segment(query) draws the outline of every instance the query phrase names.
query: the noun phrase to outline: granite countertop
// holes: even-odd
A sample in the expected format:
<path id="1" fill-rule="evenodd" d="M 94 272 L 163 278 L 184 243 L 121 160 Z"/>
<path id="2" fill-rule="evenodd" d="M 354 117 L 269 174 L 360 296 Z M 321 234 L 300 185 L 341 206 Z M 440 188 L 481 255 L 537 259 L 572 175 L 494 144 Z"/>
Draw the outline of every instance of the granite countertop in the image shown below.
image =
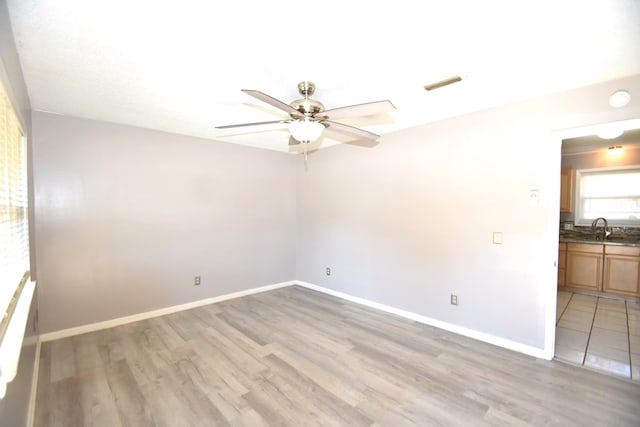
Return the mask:
<path id="1" fill-rule="evenodd" d="M 586 229 L 581 226 L 579 230 L 577 227 L 573 230 L 560 229 L 559 241 L 569 243 L 587 243 L 611 245 L 640 247 L 640 234 L 635 229 L 630 231 L 618 232 L 614 231 L 605 241 L 601 241 L 602 231 L 600 230 L 596 233 L 591 230 L 590 228 Z"/>

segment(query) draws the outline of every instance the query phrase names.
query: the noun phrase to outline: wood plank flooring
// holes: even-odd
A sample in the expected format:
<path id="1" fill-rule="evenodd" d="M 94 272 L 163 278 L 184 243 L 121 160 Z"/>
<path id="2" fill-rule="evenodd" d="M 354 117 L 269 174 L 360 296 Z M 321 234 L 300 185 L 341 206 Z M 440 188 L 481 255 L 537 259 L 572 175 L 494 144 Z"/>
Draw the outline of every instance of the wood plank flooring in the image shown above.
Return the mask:
<path id="1" fill-rule="evenodd" d="M 44 343 L 42 347 L 35 426 L 428 426 L 432 425 L 471 426 L 557 425 L 562 426 L 640 426 L 640 384 L 555 361 L 542 361 L 303 288 L 293 286 L 96 332 Z"/>

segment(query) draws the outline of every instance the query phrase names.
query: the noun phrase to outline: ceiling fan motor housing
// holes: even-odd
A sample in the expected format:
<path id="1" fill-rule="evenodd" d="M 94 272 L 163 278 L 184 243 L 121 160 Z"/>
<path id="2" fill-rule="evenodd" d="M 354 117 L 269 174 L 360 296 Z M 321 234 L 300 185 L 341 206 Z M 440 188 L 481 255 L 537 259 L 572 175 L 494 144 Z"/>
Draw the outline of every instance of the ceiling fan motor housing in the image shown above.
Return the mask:
<path id="1" fill-rule="evenodd" d="M 308 98 L 296 100 L 290 103 L 290 106 L 304 114 L 306 116 L 312 116 L 325 110 L 324 106 L 321 102 Z"/>
<path id="2" fill-rule="evenodd" d="M 308 81 L 304 81 L 299 83 L 298 84 L 298 92 L 305 98 L 292 101 L 289 105 L 303 114 L 307 118 L 312 119 L 315 114 L 325 111 L 324 105 L 321 102 L 308 98 L 315 93 L 315 83 Z"/>
<path id="3" fill-rule="evenodd" d="M 321 102 L 308 98 L 315 93 L 315 83 L 308 81 L 304 81 L 297 84 L 298 92 L 305 98 L 292 101 L 289 105 L 303 114 L 307 119 L 313 119 L 315 114 L 325 111 L 324 105 Z"/>

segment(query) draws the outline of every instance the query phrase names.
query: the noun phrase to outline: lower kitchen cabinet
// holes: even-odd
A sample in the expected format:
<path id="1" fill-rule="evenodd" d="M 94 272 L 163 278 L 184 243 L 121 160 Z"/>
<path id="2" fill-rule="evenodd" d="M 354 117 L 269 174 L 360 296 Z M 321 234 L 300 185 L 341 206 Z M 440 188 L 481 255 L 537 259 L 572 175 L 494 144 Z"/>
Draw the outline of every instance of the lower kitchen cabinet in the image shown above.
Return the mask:
<path id="1" fill-rule="evenodd" d="M 565 282 L 566 286 L 586 289 L 598 291 L 602 290 L 604 245 L 598 244 L 568 243 L 566 255 L 566 273 Z"/>
<path id="2" fill-rule="evenodd" d="M 640 296 L 640 247 L 606 245 L 604 249 L 604 268 L 603 291 L 608 292 L 613 292 L 626 295 L 633 295 Z"/>
<path id="3" fill-rule="evenodd" d="M 567 243 L 559 242 L 558 266 L 558 287 L 564 287 L 566 282 L 566 263 Z"/>

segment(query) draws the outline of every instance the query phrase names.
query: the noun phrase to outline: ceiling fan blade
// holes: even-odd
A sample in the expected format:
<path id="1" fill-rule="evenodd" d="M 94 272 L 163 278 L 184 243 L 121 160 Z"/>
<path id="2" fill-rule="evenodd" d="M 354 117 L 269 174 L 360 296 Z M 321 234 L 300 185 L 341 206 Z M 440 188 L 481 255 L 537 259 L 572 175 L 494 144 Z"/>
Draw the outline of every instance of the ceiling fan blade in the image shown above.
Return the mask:
<path id="1" fill-rule="evenodd" d="M 332 120 L 339 119 L 372 115 L 381 114 L 395 110 L 395 106 L 388 100 L 372 102 L 347 106 L 330 109 L 318 114 Z"/>
<path id="2" fill-rule="evenodd" d="M 295 117 L 300 117 L 304 114 L 287 104 L 260 91 L 243 89 L 242 88 L 242 92 L 246 93 L 251 96 L 262 101 L 267 103 L 277 108 L 282 110 Z"/>
<path id="3" fill-rule="evenodd" d="M 292 136 L 290 136 L 288 144 L 290 146 L 292 146 L 300 144 L 301 142 L 297 140 Z"/>
<path id="4" fill-rule="evenodd" d="M 250 126 L 263 125 L 270 124 L 283 123 L 287 123 L 290 121 L 288 120 L 274 120 L 276 121 L 255 122 L 250 123 L 238 124 L 219 126 L 214 127 L 217 129 L 237 128 L 238 127 Z"/>
<path id="5" fill-rule="evenodd" d="M 358 139 L 363 140 L 376 141 L 380 136 L 374 133 L 355 127 L 336 122 L 331 121 L 327 120 L 323 120 L 321 123 L 325 124 L 329 130 L 337 132 Z"/>

